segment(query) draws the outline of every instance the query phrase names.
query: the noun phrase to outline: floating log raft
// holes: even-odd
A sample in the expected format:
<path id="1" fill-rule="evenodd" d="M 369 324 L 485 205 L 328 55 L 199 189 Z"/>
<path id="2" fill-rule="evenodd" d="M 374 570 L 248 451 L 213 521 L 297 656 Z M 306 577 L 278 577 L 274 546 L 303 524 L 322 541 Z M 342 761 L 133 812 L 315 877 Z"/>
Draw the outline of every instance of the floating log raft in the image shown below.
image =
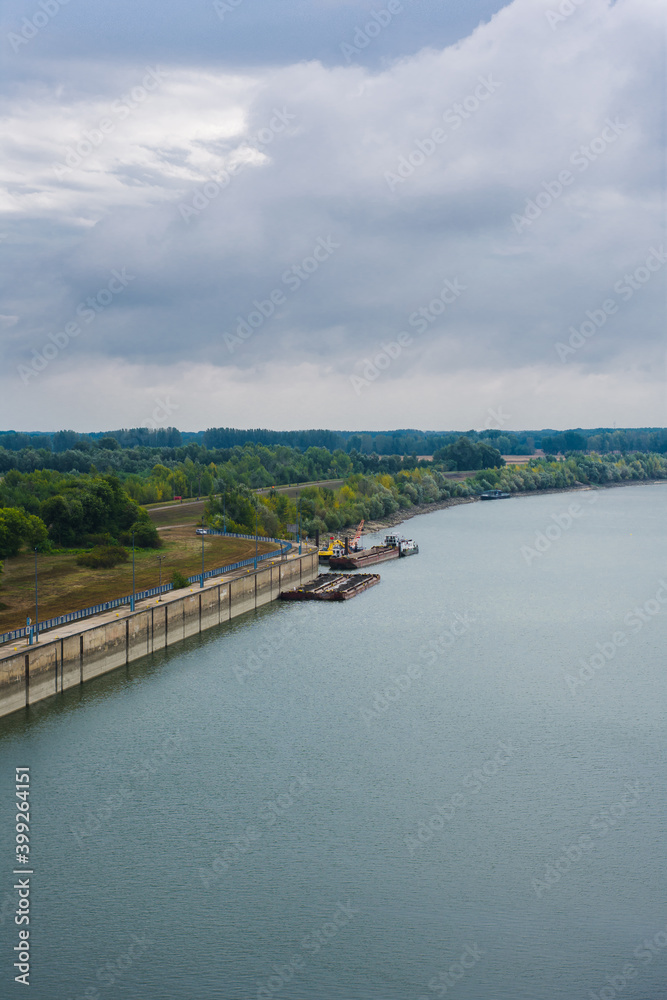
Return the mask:
<path id="1" fill-rule="evenodd" d="M 315 580 L 291 591 L 280 593 L 280 599 L 285 600 L 294 600 L 299 601 L 310 600 L 341 601 L 349 599 L 380 582 L 380 574 L 353 574 L 328 573 L 319 575 Z"/>

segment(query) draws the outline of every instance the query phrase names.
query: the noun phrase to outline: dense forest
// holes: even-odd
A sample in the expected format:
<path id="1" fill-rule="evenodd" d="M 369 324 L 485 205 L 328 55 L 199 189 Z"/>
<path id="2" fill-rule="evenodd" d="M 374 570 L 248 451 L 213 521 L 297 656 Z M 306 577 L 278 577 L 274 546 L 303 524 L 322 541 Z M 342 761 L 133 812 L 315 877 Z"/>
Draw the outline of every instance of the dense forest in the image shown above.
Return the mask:
<path id="1" fill-rule="evenodd" d="M 147 513 L 125 491 L 116 476 L 91 474 L 68 476 L 50 470 L 27 473 L 12 470 L 0 478 L 0 560 L 16 555 L 24 545 L 44 551 L 60 548 L 78 548 L 130 543 L 133 535 L 138 547 L 158 547 L 160 543 L 158 534 Z"/>
<path id="2" fill-rule="evenodd" d="M 511 432 L 492 428 L 482 430 L 429 432 L 409 429 L 379 432 L 347 432 L 327 430 L 279 431 L 256 429 L 213 428 L 198 432 L 182 432 L 175 428 L 150 429 L 143 427 L 85 434 L 69 430 L 46 433 L 0 432 L 0 471 L 21 466 L 7 464 L 12 459 L 2 452 L 27 453 L 22 461 L 32 462 L 32 468 L 59 467 L 45 464 L 54 456 L 69 453 L 90 458 L 100 451 L 141 449 L 158 450 L 166 456 L 189 445 L 199 445 L 212 453 L 252 444 L 270 447 L 285 446 L 302 452 L 314 448 L 381 456 L 429 456 L 464 436 L 475 442 L 485 441 L 505 455 L 531 455 L 537 448 L 552 453 L 572 451 L 594 451 L 600 453 L 640 451 L 667 453 L 667 428 L 615 429 L 576 429 L 560 432 L 549 430 Z"/>
<path id="3" fill-rule="evenodd" d="M 172 499 L 174 495 L 207 497 L 206 523 L 234 532 L 253 534 L 256 524 L 260 534 L 273 537 L 289 537 L 298 521 L 303 534 L 313 537 L 316 532 L 341 532 L 364 520 L 376 520 L 417 505 L 473 495 L 494 487 L 511 493 L 573 486 L 667 478 L 667 456 L 656 453 L 592 453 L 573 450 L 559 460 L 553 455 L 534 457 L 522 465 L 506 464 L 499 451 L 488 442 L 461 436 L 435 451 L 433 462 L 418 461 L 412 457 L 367 455 L 311 446 L 303 451 L 283 445 L 268 446 L 256 444 L 211 450 L 196 443 L 159 451 L 162 461 L 155 462 L 155 450 L 138 447 L 129 450 L 102 438 L 87 451 L 67 450 L 51 456 L 58 461 L 70 455 L 86 455 L 85 468 L 20 470 L 12 467 L 0 475 L 0 559 L 12 557 L 24 547 L 45 551 L 57 548 L 100 549 L 130 544 L 132 537 L 138 547 L 158 547 L 159 537 L 142 504 Z M 344 481 L 334 489 L 324 486 L 306 486 L 297 501 L 269 488 L 282 484 L 331 479 Z M 458 468 L 470 473 L 467 478 L 449 479 L 446 474 Z M 261 496 L 253 491 L 262 487 L 270 490 Z"/>

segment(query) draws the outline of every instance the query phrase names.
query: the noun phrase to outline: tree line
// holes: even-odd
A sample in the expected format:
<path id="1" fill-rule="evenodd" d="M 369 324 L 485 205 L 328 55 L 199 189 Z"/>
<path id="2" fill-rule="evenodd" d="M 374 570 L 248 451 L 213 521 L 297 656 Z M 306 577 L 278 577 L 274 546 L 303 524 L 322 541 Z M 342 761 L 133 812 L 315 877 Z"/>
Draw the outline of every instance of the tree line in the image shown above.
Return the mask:
<path id="1" fill-rule="evenodd" d="M 547 429 L 531 431 L 503 431 L 501 427 L 480 430 L 431 432 L 409 429 L 390 431 L 340 431 L 321 429 L 294 431 L 277 431 L 266 429 L 211 428 L 197 432 L 183 432 L 174 427 L 154 428 L 140 427 L 85 434 L 64 429 L 53 433 L 0 431 L 0 453 L 30 451 L 44 456 L 75 452 L 89 455 L 98 451 L 142 449 L 175 450 L 188 445 L 199 445 L 211 452 L 254 444 L 272 447 L 283 445 L 302 452 L 312 447 L 349 453 L 411 456 L 430 455 L 464 436 L 475 442 L 486 441 L 506 455 L 531 455 L 536 448 L 553 453 L 580 450 L 595 451 L 599 453 L 639 451 L 667 453 L 667 428 L 620 428 L 573 429 L 561 432 Z"/>
<path id="2" fill-rule="evenodd" d="M 599 454 L 571 451 L 560 461 L 553 454 L 518 465 L 506 464 L 497 447 L 463 436 L 435 451 L 433 463 L 395 456 L 371 455 L 312 447 L 303 452 L 287 446 L 248 445 L 211 451 L 195 443 L 171 450 L 172 458 L 151 466 L 145 454 L 141 463 L 120 474 L 112 468 L 100 472 L 89 463 L 88 471 L 43 469 L 23 472 L 13 468 L 0 476 L 0 560 L 16 556 L 22 548 L 46 550 L 60 548 L 95 550 L 99 560 L 108 559 L 133 538 L 139 547 L 159 547 L 159 535 L 142 504 L 170 500 L 176 495 L 208 497 L 206 516 L 208 525 L 244 534 L 258 533 L 272 537 L 290 537 L 298 520 L 303 534 L 314 536 L 315 532 L 341 532 L 365 520 L 376 520 L 419 505 L 457 497 L 469 497 L 494 487 L 511 493 L 572 486 L 667 478 L 667 456 L 656 453 Z M 303 488 L 297 500 L 270 489 L 281 484 L 341 479 L 338 487 L 310 486 Z M 137 451 L 110 447 L 104 454 L 136 457 Z M 472 473 L 461 482 L 446 475 L 455 469 Z M 262 487 L 270 490 L 263 496 L 254 492 Z"/>

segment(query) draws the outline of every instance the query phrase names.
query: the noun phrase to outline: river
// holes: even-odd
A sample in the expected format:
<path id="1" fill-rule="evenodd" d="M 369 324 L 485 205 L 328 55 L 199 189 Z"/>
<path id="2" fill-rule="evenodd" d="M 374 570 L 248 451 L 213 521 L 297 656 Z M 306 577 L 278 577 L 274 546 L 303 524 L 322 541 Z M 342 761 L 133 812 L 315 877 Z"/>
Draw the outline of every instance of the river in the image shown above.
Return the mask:
<path id="1" fill-rule="evenodd" d="M 20 994 L 14 982 L 14 768 L 30 767 L 31 838 L 30 995 L 37 1000 L 256 1000 L 403 1000 L 442 997 L 464 1000 L 557 1000 L 667 997 L 667 904 L 664 894 L 667 580 L 666 485 L 648 485 L 463 505 L 414 518 L 402 528 L 419 542 L 420 555 L 381 565 L 381 585 L 344 604 L 273 604 L 0 722 L 2 993 Z"/>

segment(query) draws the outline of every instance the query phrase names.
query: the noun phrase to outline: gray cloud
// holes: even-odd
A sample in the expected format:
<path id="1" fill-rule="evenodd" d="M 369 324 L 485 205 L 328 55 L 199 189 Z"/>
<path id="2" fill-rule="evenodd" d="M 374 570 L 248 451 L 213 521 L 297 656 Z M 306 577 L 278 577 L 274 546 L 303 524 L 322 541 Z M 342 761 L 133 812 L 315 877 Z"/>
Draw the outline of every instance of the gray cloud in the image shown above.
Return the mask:
<path id="1" fill-rule="evenodd" d="M 283 396 L 285 372 L 315 384 L 314 398 L 335 409 L 343 396 L 348 427 L 369 423 L 368 413 L 387 411 L 387 423 L 411 425 L 411 394 L 426 426 L 445 426 L 442 395 L 466 408 L 468 419 L 447 418 L 461 427 L 509 392 L 528 426 L 555 425 L 564 400 L 581 409 L 566 425 L 612 422 L 662 423 L 665 264 L 622 291 L 664 238 L 659 227 L 662 194 L 658 87 L 662 60 L 658 14 L 653 4 L 589 0 L 554 28 L 545 15 L 556 3 L 516 0 L 449 49 L 435 20 L 432 46 L 416 52 L 414 19 L 400 60 L 383 64 L 279 61 L 280 38 L 262 63 L 244 69 L 187 63 L 185 42 L 178 61 L 114 63 L 111 38 L 106 62 L 92 84 L 89 63 L 71 61 L 60 91 L 20 79 L 9 98 L 2 171 L 5 284 L 1 314 L 19 319 L 3 328 L 5 399 L 32 397 L 61 407 L 59 392 L 83 378 L 94 380 L 117 422 L 131 423 L 116 374 L 124 369 L 135 393 L 180 383 L 197 396 L 191 374 L 197 370 L 213 398 L 246 399 L 254 391 L 267 401 L 267 420 L 284 406 L 283 426 L 314 423 L 298 403 Z M 413 341 L 361 396 L 351 389 L 350 377 L 403 330 Z M 78 316 L 81 329 L 36 378 L 22 382 L 16 370 Z M 97 294 L 122 267 L 134 277 L 91 320 L 82 319 L 86 299 Z M 570 355 L 557 350 L 611 299 L 617 309 Z M 241 416 L 209 414 L 199 398 L 192 400 L 192 423 L 243 423 Z M 343 27 L 359 14 L 359 4 L 329 4 L 320 13 Z M 436 302 L 446 280 L 459 282 L 463 292 L 441 308 Z M 151 70 L 158 82 L 142 96 L 140 83 Z M 252 0 L 244 0 L 229 20 L 250 10 Z"/>

